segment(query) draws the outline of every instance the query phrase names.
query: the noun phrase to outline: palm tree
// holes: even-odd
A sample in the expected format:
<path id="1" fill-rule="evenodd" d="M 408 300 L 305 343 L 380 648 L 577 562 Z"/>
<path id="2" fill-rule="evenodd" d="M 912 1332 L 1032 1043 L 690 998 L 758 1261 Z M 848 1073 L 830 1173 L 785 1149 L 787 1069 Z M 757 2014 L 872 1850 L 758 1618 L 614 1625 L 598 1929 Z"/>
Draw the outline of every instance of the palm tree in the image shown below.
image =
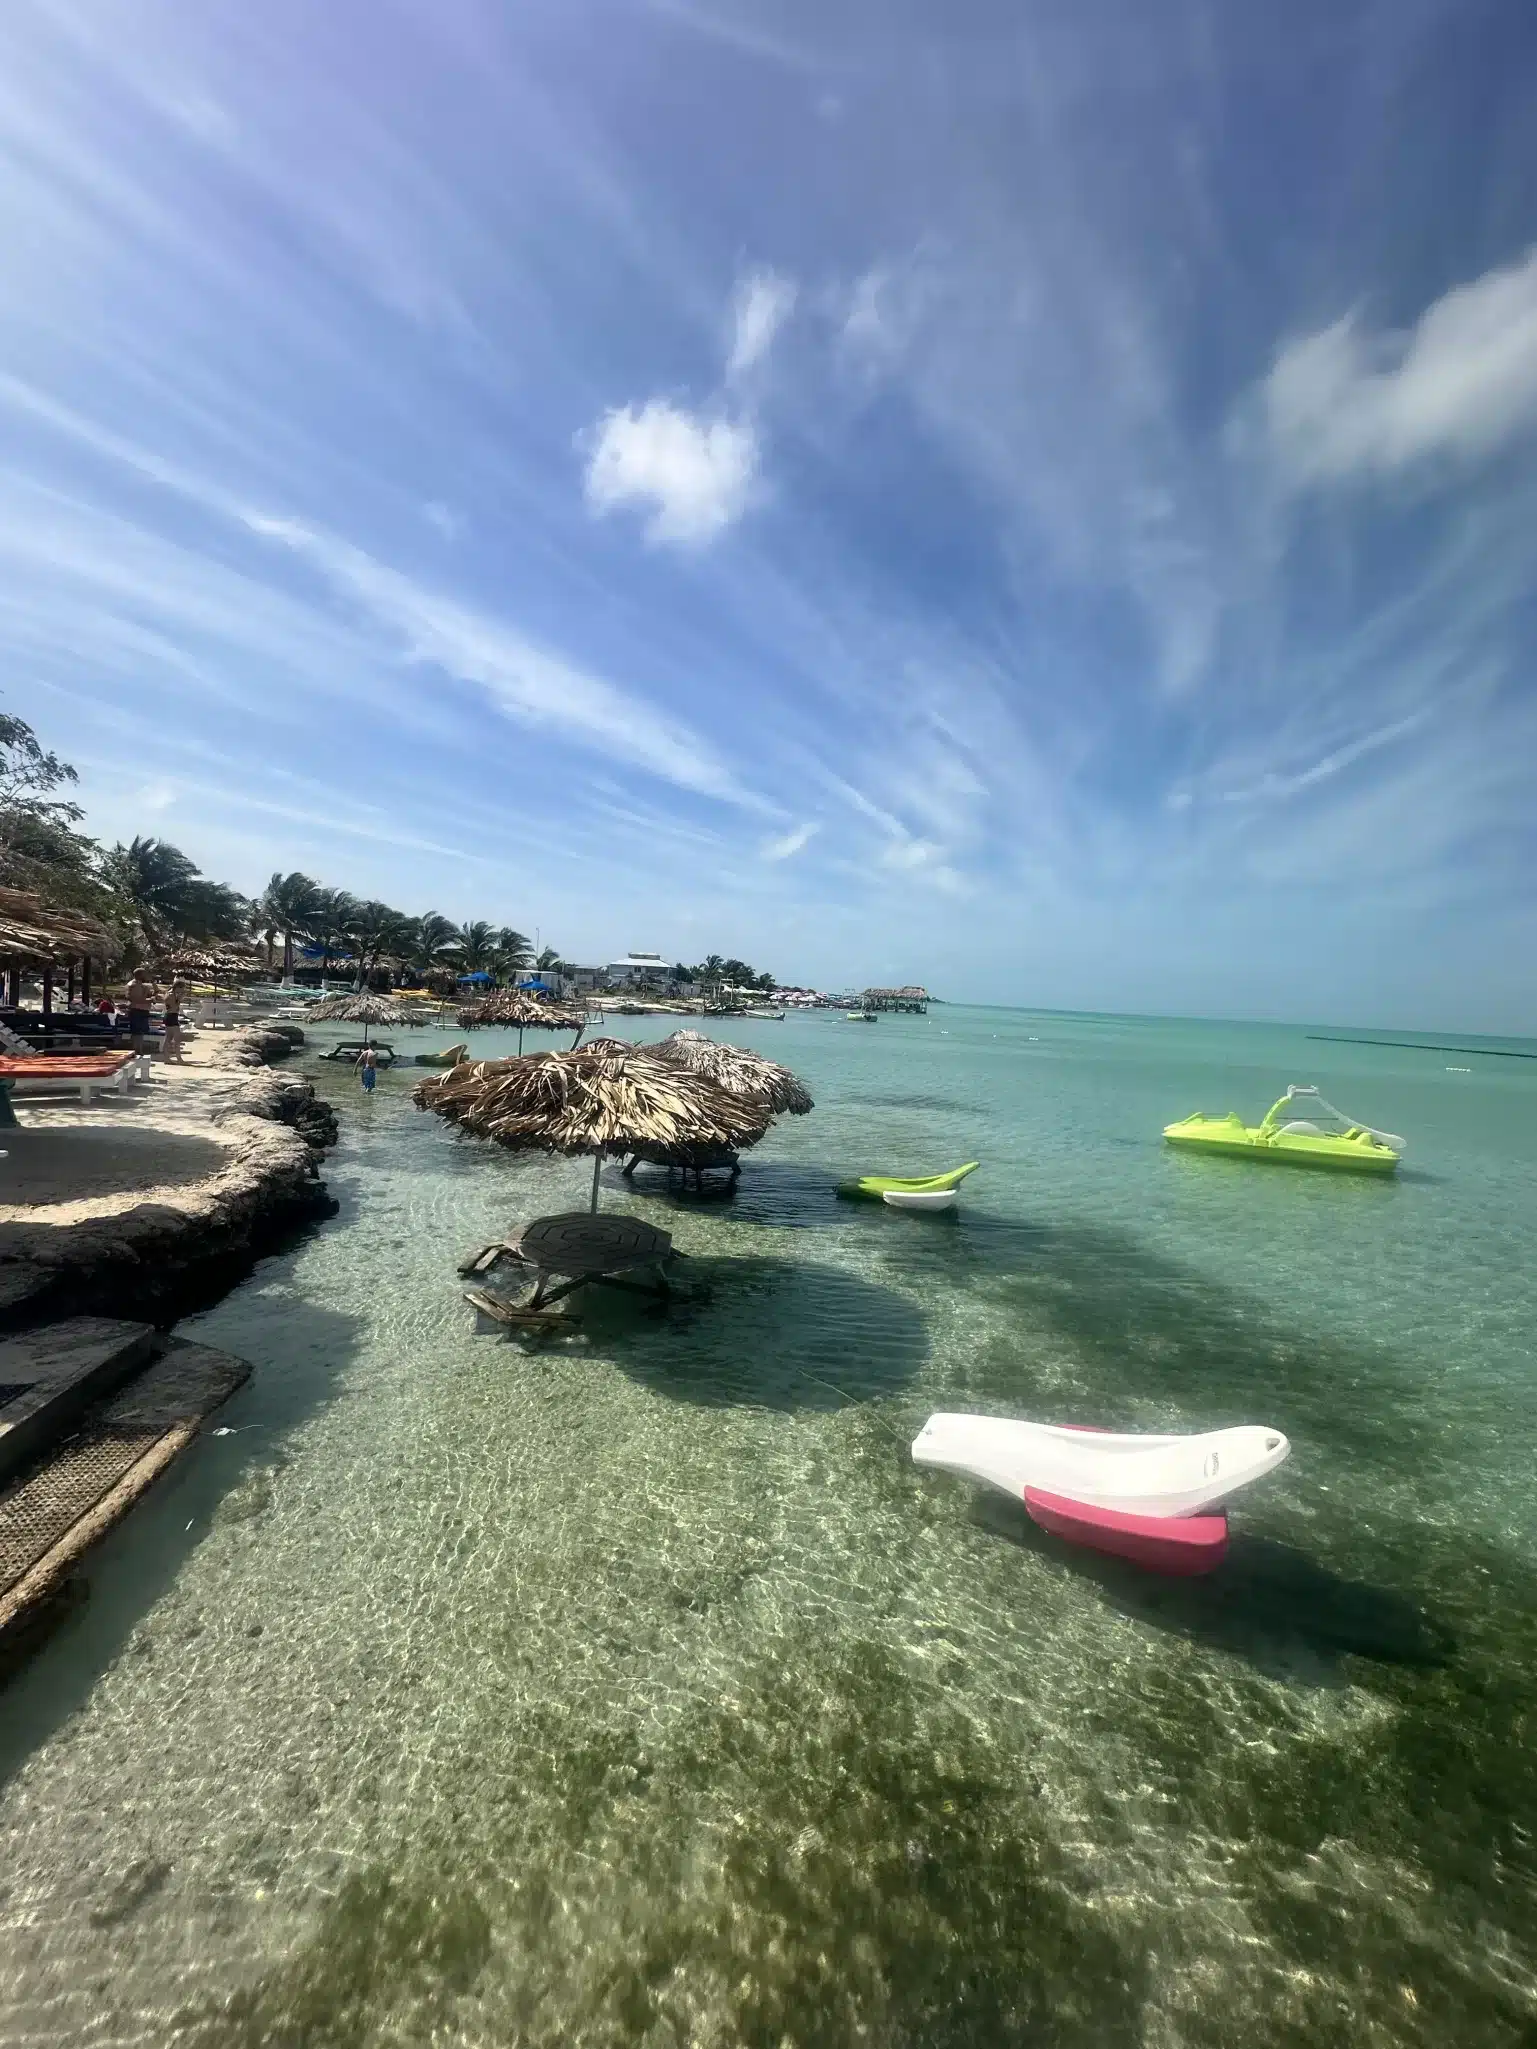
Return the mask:
<path id="1" fill-rule="evenodd" d="M 534 965 L 538 972 L 558 972 L 563 968 L 564 963 L 558 950 L 551 947 L 545 947 L 539 953 Z"/>
<path id="2" fill-rule="evenodd" d="M 518 972 L 532 965 L 534 957 L 532 946 L 525 935 L 510 927 L 502 927 L 496 937 L 495 964 L 501 974 L 515 978 Z"/>
<path id="3" fill-rule="evenodd" d="M 273 937 L 280 932 L 283 939 L 283 983 L 292 984 L 295 936 L 308 934 L 319 906 L 320 886 L 303 872 L 294 871 L 286 875 L 274 871 L 261 900 L 261 913 L 264 923 L 270 973 Z"/>
<path id="4" fill-rule="evenodd" d="M 102 860 L 103 878 L 116 901 L 119 922 L 126 927 L 131 940 L 155 953 L 179 938 L 230 938 L 242 932 L 248 912 L 247 902 L 231 889 L 203 878 L 193 862 L 178 848 L 156 839 L 136 836 L 127 846 L 118 842 Z"/>
<path id="5" fill-rule="evenodd" d="M 357 960 L 356 986 L 361 990 L 368 975 L 385 953 L 408 953 L 415 938 L 413 920 L 377 899 L 351 904 L 344 933 L 352 946 Z"/>
<path id="6" fill-rule="evenodd" d="M 357 909 L 357 901 L 345 890 L 325 888 L 318 890 L 308 929 L 313 942 L 322 948 L 322 982 L 328 978 L 332 959 L 348 942 L 347 935 Z"/>
<path id="7" fill-rule="evenodd" d="M 435 912 L 428 912 L 416 920 L 416 933 L 414 946 L 410 956 L 412 968 L 425 977 L 442 966 L 444 956 L 453 946 L 457 929 L 449 919 Z"/>
<path id="8" fill-rule="evenodd" d="M 452 944 L 452 951 L 461 974 L 471 974 L 489 969 L 497 954 L 498 940 L 495 929 L 487 921 L 479 920 L 459 926 Z"/>

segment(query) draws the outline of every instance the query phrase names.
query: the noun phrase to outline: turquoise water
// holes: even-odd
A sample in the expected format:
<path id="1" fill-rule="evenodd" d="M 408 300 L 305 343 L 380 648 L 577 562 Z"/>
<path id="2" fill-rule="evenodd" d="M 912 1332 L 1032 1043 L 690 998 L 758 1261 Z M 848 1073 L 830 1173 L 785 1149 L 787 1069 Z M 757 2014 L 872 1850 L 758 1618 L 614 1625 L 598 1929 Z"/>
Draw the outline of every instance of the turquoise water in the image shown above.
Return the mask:
<path id="1" fill-rule="evenodd" d="M 472 1332 L 453 1261 L 525 1215 L 582 1203 L 586 1166 L 505 1155 L 410 1109 L 408 1069 L 366 1101 L 323 1067 L 345 1131 L 328 1173 L 342 1213 L 185 1330 L 255 1361 L 250 1388 L 101 1553 L 89 1602 L 0 1699 L 0 2044 L 799 2044 L 1517 2045 L 1537 2029 L 1537 1505 L 1530 1477 L 1536 1410 L 1537 1061 L 1313 1043 L 1300 1030 L 947 1008 L 866 1028 L 824 1015 L 728 1028 L 803 1073 L 819 1102 L 749 1155 L 733 1201 L 675 1200 L 661 1181 L 606 1179 L 604 1202 L 664 1223 L 691 1258 L 673 1311 L 586 1296 L 581 1338 L 538 1351 Z M 1211 1582 L 1159 1582 L 1055 1545 L 1003 1500 L 910 1466 L 907 1442 L 940 1405 L 1151 1428 L 1262 1420 L 1290 1434 L 1293 1460 L 1236 1508 L 1230 1562 Z M 1293 1078 L 1411 1144 L 1391 1185 L 1174 1155 L 1159 1127 L 1196 1107 L 1258 1115 Z M 839 1173 L 934 1169 L 981 1157 L 958 1218 L 922 1218 L 833 1201 Z"/>

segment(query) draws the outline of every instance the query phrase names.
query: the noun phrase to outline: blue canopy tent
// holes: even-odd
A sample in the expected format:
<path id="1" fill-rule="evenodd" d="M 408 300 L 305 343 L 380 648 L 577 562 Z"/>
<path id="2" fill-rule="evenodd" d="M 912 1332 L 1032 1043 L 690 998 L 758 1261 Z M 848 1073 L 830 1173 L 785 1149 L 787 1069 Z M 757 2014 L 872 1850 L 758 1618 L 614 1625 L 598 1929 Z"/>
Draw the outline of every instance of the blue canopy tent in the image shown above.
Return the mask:
<path id="1" fill-rule="evenodd" d="M 475 984 L 490 984 L 494 977 L 487 971 L 475 971 L 457 977 L 458 985 Z"/>

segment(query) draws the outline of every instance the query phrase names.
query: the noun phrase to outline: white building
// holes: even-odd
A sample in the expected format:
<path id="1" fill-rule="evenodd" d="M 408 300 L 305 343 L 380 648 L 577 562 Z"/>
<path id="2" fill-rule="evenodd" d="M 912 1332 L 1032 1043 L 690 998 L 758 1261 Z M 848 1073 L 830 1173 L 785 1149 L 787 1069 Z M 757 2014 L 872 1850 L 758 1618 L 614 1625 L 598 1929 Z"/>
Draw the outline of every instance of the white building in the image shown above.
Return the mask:
<path id="1" fill-rule="evenodd" d="M 670 979 L 670 965 L 660 954 L 632 952 L 607 964 L 606 972 L 610 985 L 617 988 L 664 987 Z"/>

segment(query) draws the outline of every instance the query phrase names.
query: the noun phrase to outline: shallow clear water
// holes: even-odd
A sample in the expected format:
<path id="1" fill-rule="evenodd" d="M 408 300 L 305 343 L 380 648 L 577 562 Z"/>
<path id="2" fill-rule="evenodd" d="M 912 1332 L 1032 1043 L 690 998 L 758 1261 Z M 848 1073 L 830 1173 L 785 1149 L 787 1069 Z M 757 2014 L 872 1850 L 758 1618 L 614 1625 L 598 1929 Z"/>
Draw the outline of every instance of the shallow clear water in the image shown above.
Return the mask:
<path id="1" fill-rule="evenodd" d="M 661 1319 L 629 1300 L 584 1298 L 583 1337 L 539 1352 L 472 1332 L 454 1259 L 526 1215 L 584 1201 L 585 1165 L 507 1156 L 410 1109 L 411 1070 L 385 1076 L 372 1102 L 322 1067 L 345 1128 L 328 1172 L 342 1214 L 185 1330 L 255 1361 L 252 1384 L 92 1565 L 92 1599 L 0 1698 L 0 2044 L 944 2044 L 1527 2044 L 1537 2021 L 1537 1506 L 1533 1490 L 1537 1061 L 1312 1043 L 1298 1030 L 943 1008 L 866 1029 L 826 1015 L 728 1028 L 801 1071 L 819 1102 L 748 1156 L 734 1201 L 676 1201 L 660 1181 L 606 1179 L 604 1202 L 663 1222 L 687 1252 L 685 1298 Z M 907 1442 L 938 1405 L 1167 1428 L 1263 1419 L 1292 1436 L 1293 1460 L 1236 1509 L 1230 1562 L 1211 1582 L 1158 1582 L 1054 1545 L 1005 1501 L 911 1467 Z M 1259 1114 L 1288 1079 L 1315 1080 L 1345 1109 L 1412 1142 L 1396 1185 L 1177 1156 L 1159 1144 L 1161 1124 L 1196 1107 Z M 839 1173 L 930 1170 L 982 1157 L 953 1220 L 836 1203 Z"/>

